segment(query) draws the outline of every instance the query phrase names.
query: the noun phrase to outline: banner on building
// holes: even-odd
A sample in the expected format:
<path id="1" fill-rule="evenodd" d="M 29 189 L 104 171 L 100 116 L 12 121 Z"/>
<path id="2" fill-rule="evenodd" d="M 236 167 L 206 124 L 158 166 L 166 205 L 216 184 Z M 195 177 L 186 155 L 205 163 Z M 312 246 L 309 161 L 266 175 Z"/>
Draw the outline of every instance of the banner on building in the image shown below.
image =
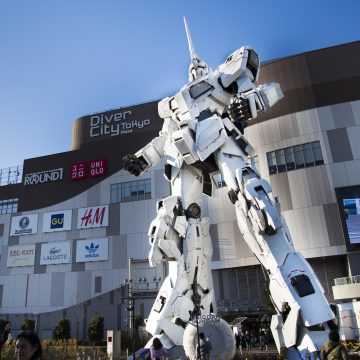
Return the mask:
<path id="1" fill-rule="evenodd" d="M 59 264 L 70 263 L 70 253 L 71 245 L 69 241 L 67 242 L 50 243 L 42 244 L 41 246 L 40 265 Z"/>
<path id="2" fill-rule="evenodd" d="M 72 214 L 72 210 L 64 210 L 60 211 L 45 213 L 43 219 L 43 224 L 42 231 L 45 232 L 51 232 L 60 231 L 71 230 Z"/>
<path id="3" fill-rule="evenodd" d="M 101 239 L 78 240 L 76 248 L 76 262 L 84 262 L 101 261 L 108 260 L 108 238 L 99 238 Z"/>
<path id="4" fill-rule="evenodd" d="M 101 206 L 84 208 L 78 209 L 78 214 L 77 229 L 82 229 L 108 226 L 108 205 L 104 205 L 106 206 Z"/>
<path id="5" fill-rule="evenodd" d="M 12 217 L 11 224 L 10 236 L 28 235 L 37 233 L 38 214 L 34 214 L 30 215 L 25 215 Z"/>
<path id="6" fill-rule="evenodd" d="M 33 245 L 17 245 L 8 247 L 8 248 L 7 268 L 8 267 L 34 266 L 35 256 L 35 244 L 31 244 Z"/>

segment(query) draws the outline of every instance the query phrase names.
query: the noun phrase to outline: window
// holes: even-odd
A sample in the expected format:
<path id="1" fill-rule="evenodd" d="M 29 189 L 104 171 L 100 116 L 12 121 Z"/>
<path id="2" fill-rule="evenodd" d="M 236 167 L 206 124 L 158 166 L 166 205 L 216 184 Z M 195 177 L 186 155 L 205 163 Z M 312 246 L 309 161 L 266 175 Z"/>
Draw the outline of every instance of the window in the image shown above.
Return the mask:
<path id="1" fill-rule="evenodd" d="M 142 180 L 120 183 L 116 184 L 112 184 L 110 190 L 110 203 L 123 202 L 129 202 L 141 200 L 150 199 L 151 197 L 151 179 L 146 179 Z"/>
<path id="2" fill-rule="evenodd" d="M 96 276 L 95 279 L 95 287 L 94 292 L 97 293 L 101 293 L 102 291 L 102 277 L 100 276 Z"/>
<path id="3" fill-rule="evenodd" d="M 18 206 L 18 198 L 14 198 L 16 199 L 12 199 L 0 200 L 0 215 L 3 214 L 8 214 L 12 213 L 17 212 Z"/>
<path id="4" fill-rule="evenodd" d="M 294 146 L 274 151 L 267 153 L 267 157 L 269 173 L 270 175 L 287 171 L 320 165 L 324 164 L 321 150 L 320 141 L 314 141 L 316 142 L 307 143 Z"/>
<path id="5" fill-rule="evenodd" d="M 12 167 L 8 168 L 0 169 L 0 186 L 21 183 L 22 181 L 22 177 L 23 167 L 21 166 L 15 166 L 17 167 Z"/>

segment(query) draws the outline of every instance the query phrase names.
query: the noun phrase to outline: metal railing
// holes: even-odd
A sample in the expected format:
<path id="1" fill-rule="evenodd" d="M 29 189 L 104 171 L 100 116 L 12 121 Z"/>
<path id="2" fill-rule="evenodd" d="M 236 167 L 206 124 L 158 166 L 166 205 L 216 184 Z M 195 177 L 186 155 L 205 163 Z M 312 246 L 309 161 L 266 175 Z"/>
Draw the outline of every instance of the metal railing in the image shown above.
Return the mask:
<path id="1" fill-rule="evenodd" d="M 360 283 L 360 275 L 355 276 L 347 277 L 346 277 L 334 279 L 335 286 L 344 285 L 346 285 Z"/>
<path id="2" fill-rule="evenodd" d="M 3 186 L 13 184 L 21 183 L 22 180 L 23 166 L 13 166 L 15 167 L 3 168 L 5 169 L 0 169 L 0 186 Z"/>

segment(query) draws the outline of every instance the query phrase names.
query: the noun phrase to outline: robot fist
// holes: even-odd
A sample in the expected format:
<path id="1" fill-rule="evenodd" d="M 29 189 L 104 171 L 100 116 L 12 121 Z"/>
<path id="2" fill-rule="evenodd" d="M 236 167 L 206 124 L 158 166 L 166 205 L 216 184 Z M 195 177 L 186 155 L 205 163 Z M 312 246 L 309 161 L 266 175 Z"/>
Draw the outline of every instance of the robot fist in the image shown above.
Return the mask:
<path id="1" fill-rule="evenodd" d="M 133 175 L 138 176 L 146 169 L 147 165 L 147 163 L 142 158 L 138 158 L 138 157 L 132 154 L 128 154 L 123 157 L 124 167 L 124 169 Z"/>
<path id="2" fill-rule="evenodd" d="M 227 111 L 230 119 L 237 127 L 241 132 L 243 135 L 244 133 L 244 129 L 246 126 L 246 120 L 248 120 L 252 117 L 250 109 L 248 100 L 238 95 L 237 95 L 232 98 L 230 105 L 228 107 Z"/>

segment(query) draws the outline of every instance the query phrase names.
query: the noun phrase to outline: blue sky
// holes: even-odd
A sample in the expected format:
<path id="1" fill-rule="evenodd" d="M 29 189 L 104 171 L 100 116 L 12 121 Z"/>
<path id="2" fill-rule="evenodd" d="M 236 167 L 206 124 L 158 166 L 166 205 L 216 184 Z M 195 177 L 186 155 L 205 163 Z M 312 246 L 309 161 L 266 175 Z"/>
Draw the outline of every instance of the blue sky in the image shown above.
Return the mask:
<path id="1" fill-rule="evenodd" d="M 213 68 L 223 62 L 228 54 L 243 45 L 251 45 L 259 54 L 263 61 L 348 42 L 360 40 L 359 12 L 360 0 L 327 1 L 323 0 L 303 1 L 278 0 L 270 1 L 260 0 L 251 2 L 239 0 L 197 2 L 186 0 L 58 0 L 0 0 L 0 168 L 21 165 L 24 159 L 70 150 L 72 123 L 76 118 L 94 112 L 158 99 L 173 94 L 186 82 L 189 57 L 182 16 L 186 15 L 197 53 Z"/>

